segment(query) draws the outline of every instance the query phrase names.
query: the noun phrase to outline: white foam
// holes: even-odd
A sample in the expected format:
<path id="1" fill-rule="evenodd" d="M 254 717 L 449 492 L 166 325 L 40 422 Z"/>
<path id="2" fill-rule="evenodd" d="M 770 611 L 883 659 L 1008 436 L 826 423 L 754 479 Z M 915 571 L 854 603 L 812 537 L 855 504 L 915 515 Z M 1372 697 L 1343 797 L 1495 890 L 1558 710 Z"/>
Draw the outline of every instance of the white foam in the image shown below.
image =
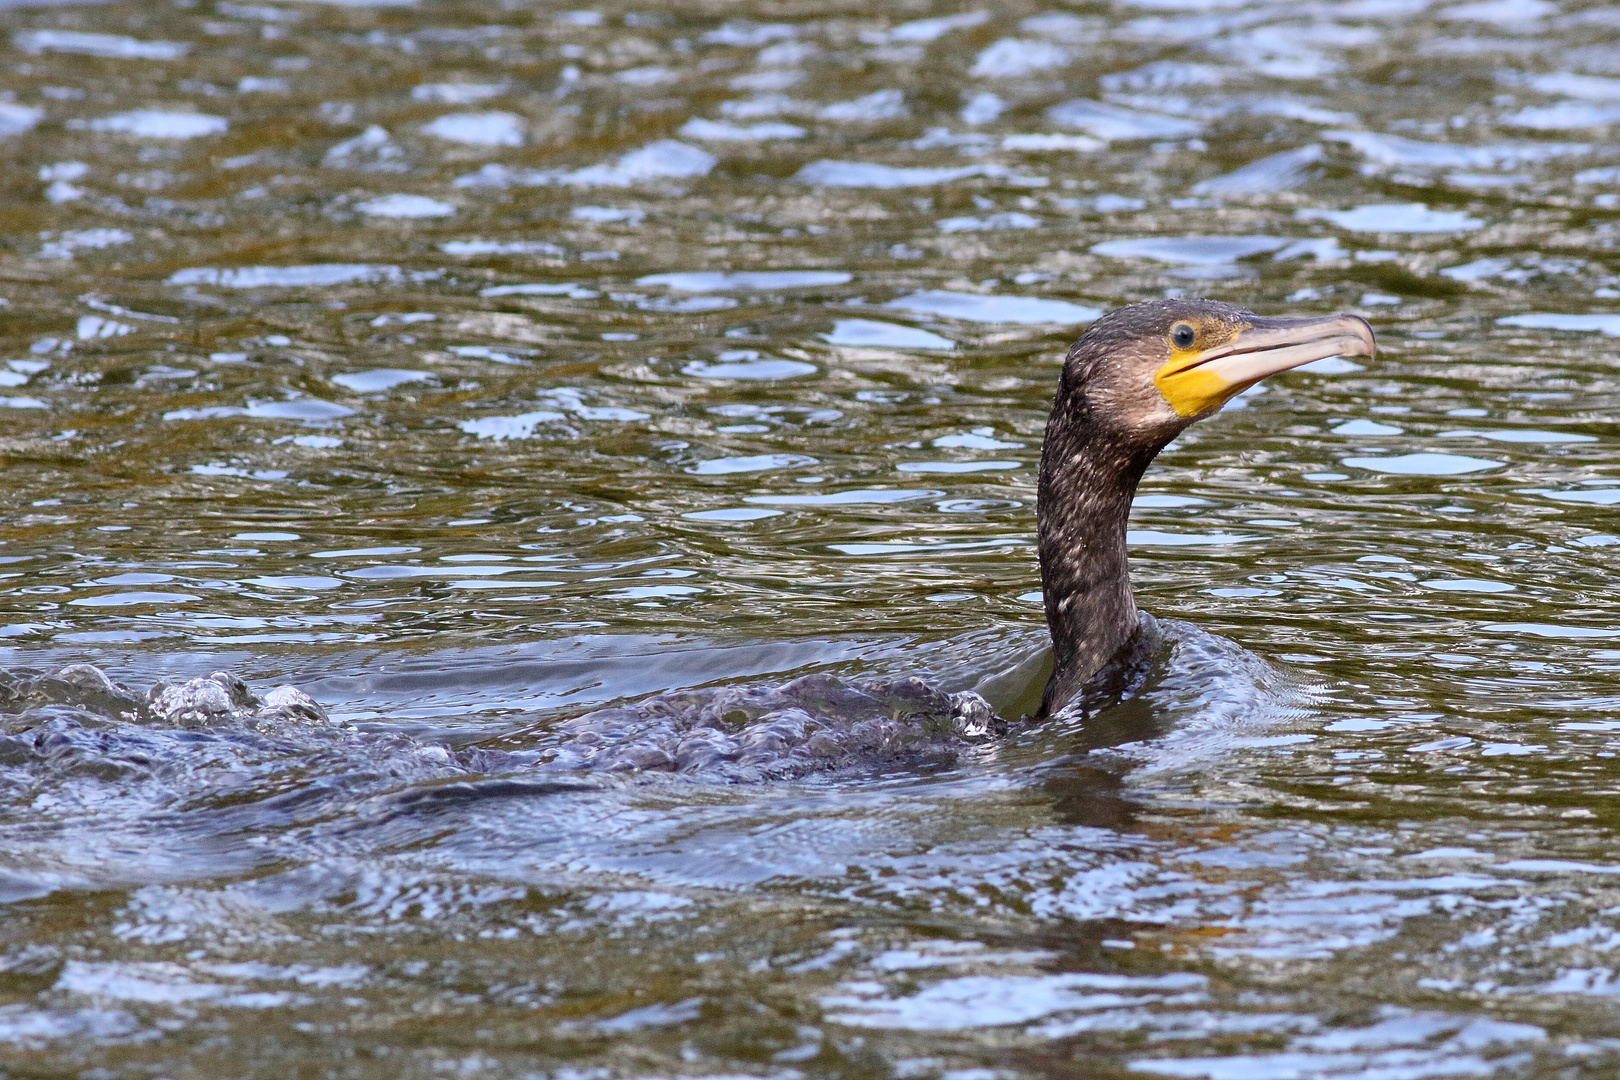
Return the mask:
<path id="1" fill-rule="evenodd" d="M 956 344 L 949 339 L 922 329 L 878 321 L 858 319 L 836 321 L 833 331 L 819 336 L 830 344 L 844 346 L 913 349 L 954 349 Z"/>
<path id="2" fill-rule="evenodd" d="M 121 133 L 143 138 L 187 139 L 221 134 L 228 130 L 229 124 L 224 117 L 185 111 L 150 109 L 139 109 L 91 120 L 72 120 L 67 123 L 69 128 Z"/>
<path id="3" fill-rule="evenodd" d="M 1067 65 L 1071 59 L 1070 51 L 1048 41 L 1011 38 L 1003 38 L 989 45 L 978 54 L 968 74 L 981 78 L 1016 78 Z"/>
<path id="4" fill-rule="evenodd" d="M 804 137 L 806 129 L 793 124 L 782 122 L 762 122 L 749 125 L 739 125 L 692 117 L 677 131 L 682 137 L 715 141 L 762 141 L 774 139 L 796 139 Z"/>
<path id="5" fill-rule="evenodd" d="M 1189 137 L 1201 131 L 1201 125 L 1194 121 L 1151 112 L 1144 112 L 1090 99 L 1075 99 L 1050 107 L 1044 115 L 1051 123 L 1078 128 L 1104 140 L 1175 139 Z"/>
<path id="6" fill-rule="evenodd" d="M 118 59 L 175 60 L 185 56 L 191 47 L 188 43 L 164 41 L 144 41 L 121 35 L 44 29 L 17 32 L 11 40 L 22 52 L 37 55 L 46 51 Z"/>
<path id="7" fill-rule="evenodd" d="M 525 124 L 522 117 L 509 112 L 489 111 L 485 112 L 446 114 L 423 126 L 422 133 L 445 140 L 475 146 L 512 147 L 524 145 Z"/>
<path id="8" fill-rule="evenodd" d="M 298 266 L 259 266 L 224 268 L 188 268 L 177 271 L 170 276 L 167 283 L 179 285 L 206 285 L 227 288 L 291 287 L 320 287 L 344 284 L 399 281 L 404 275 L 397 266 L 369 264 L 311 264 Z"/>
<path id="9" fill-rule="evenodd" d="M 1483 227 L 1485 222 L 1462 211 L 1447 211 L 1433 210 L 1420 203 L 1370 204 L 1343 211 L 1304 209 L 1296 211 L 1296 217 L 1303 220 L 1326 220 L 1350 231 L 1378 233 L 1421 233 L 1469 231 Z"/>
<path id="10" fill-rule="evenodd" d="M 449 216 L 457 213 L 454 205 L 428 197 L 414 194 L 394 193 L 369 200 L 356 205 L 358 211 L 366 215 L 396 218 L 429 218 Z"/>
<path id="11" fill-rule="evenodd" d="M 884 306 L 924 314 L 932 314 L 971 322 L 988 323 L 1073 325 L 1092 321 L 1100 316 L 1101 310 L 1064 301 L 1032 297 L 988 295 L 954 292 L 942 290 L 924 290 L 894 299 Z"/>

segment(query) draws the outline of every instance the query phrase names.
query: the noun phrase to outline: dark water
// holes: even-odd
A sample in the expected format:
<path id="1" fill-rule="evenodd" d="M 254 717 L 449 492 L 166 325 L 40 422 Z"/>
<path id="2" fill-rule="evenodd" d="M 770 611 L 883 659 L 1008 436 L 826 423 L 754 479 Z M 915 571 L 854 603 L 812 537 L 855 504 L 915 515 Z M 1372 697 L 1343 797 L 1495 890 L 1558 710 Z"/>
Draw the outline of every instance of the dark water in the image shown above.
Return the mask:
<path id="1" fill-rule="evenodd" d="M 1579 0 L 851 4 L 227 3 L 2 4 L 0 313 L 5 670 L 0 713 L 0 1076 L 131 1077 L 1182 1077 L 1224 1080 L 1612 1077 L 1620 1067 L 1620 608 L 1612 584 L 1620 502 L 1620 16 Z M 1376 324 L 1383 353 L 1288 374 L 1177 441 L 1145 481 L 1133 537 L 1140 602 L 1161 619 L 1157 659 L 1142 695 L 1095 718 L 759 774 L 535 768 L 581 714 L 666 691 L 917 678 L 944 694 L 977 688 L 1014 721 L 1038 685 L 1044 635 L 1032 553 L 1034 462 L 1064 346 L 1103 307 L 1180 292 L 1295 313 L 1358 310 Z M 215 670 L 247 681 L 208 692 L 176 689 Z"/>

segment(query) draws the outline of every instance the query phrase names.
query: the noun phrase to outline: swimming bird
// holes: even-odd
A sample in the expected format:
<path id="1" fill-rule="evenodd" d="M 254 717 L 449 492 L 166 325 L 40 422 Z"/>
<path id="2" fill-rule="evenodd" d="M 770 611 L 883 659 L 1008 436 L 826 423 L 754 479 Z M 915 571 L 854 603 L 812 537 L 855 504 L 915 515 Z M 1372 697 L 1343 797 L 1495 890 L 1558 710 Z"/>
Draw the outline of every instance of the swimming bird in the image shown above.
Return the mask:
<path id="1" fill-rule="evenodd" d="M 1038 552 L 1054 664 L 1037 717 L 1060 712 L 1104 676 L 1130 646 L 1142 624 L 1130 583 L 1126 542 L 1127 520 L 1139 480 L 1158 453 L 1188 426 L 1217 412 L 1226 402 L 1268 376 L 1329 356 L 1373 356 L 1376 342 L 1367 321 L 1351 314 L 1303 318 L 1263 317 L 1229 304 L 1203 300 L 1161 300 L 1123 307 L 1104 314 L 1069 348 L 1043 441 L 1037 496 Z"/>

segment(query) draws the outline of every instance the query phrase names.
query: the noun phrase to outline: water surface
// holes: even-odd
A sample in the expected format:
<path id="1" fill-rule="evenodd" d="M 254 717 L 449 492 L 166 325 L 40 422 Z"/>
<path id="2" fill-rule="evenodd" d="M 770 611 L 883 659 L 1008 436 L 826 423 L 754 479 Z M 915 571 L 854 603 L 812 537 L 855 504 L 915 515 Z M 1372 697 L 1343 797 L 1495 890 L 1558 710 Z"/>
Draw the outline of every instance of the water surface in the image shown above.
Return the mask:
<path id="1" fill-rule="evenodd" d="M 813 4 L 273 3 L 3 4 L 0 609 L 9 683 L 0 743 L 0 1073 L 74 1076 L 1205 1078 L 1607 1077 L 1620 1065 L 1617 743 L 1620 337 L 1620 18 L 1582 0 Z M 949 693 L 979 687 L 1014 720 L 1038 683 L 1044 633 L 1031 540 L 1040 433 L 1064 347 L 1101 309 L 1160 296 L 1203 295 L 1271 312 L 1365 314 L 1383 343 L 1374 362 L 1325 361 L 1277 379 L 1177 440 L 1146 478 L 1131 532 L 1140 599 L 1165 634 L 1144 693 L 1086 725 L 1028 724 L 956 751 L 752 781 L 651 771 L 571 775 L 516 766 L 579 714 L 674 689 L 919 676 Z M 218 670 L 311 693 L 331 719 L 142 712 L 119 695 L 39 677 L 92 662 L 136 695 Z"/>

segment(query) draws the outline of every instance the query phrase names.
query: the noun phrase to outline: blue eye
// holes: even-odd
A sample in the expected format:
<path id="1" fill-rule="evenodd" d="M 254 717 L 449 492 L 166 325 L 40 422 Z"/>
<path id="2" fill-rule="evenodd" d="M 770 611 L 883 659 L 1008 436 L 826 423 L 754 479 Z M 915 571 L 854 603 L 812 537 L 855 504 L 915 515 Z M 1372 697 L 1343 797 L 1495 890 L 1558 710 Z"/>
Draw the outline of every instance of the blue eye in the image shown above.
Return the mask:
<path id="1" fill-rule="evenodd" d="M 1179 324 L 1172 329 L 1171 336 L 1172 345 L 1180 349 L 1190 348 L 1195 342 L 1197 335 L 1194 328 L 1186 324 Z"/>

